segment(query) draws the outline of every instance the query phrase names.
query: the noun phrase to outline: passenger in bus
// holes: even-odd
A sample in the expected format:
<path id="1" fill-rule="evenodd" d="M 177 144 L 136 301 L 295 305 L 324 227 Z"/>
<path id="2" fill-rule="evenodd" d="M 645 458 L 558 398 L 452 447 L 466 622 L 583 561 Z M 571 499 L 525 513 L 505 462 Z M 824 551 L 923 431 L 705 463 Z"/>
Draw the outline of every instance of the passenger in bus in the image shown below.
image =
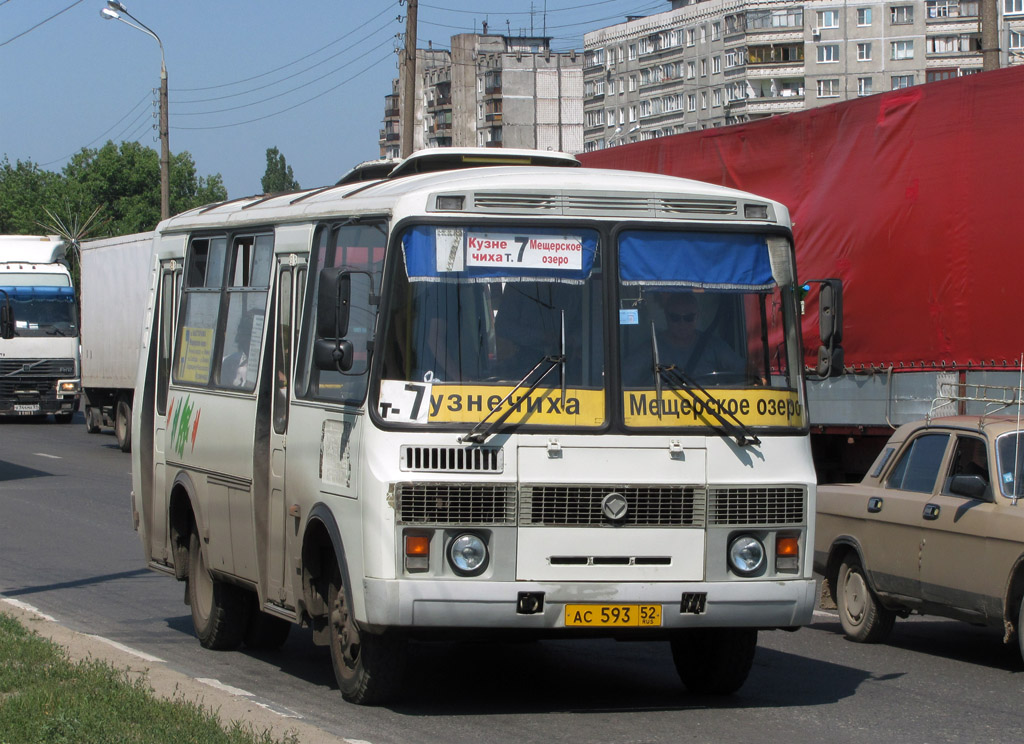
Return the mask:
<path id="1" fill-rule="evenodd" d="M 254 310 L 243 314 L 239 321 L 234 340 L 235 344 L 235 350 L 223 358 L 220 373 L 220 384 L 238 388 L 247 387 L 249 368 L 249 353 L 252 342 L 253 331 L 257 314 Z"/>

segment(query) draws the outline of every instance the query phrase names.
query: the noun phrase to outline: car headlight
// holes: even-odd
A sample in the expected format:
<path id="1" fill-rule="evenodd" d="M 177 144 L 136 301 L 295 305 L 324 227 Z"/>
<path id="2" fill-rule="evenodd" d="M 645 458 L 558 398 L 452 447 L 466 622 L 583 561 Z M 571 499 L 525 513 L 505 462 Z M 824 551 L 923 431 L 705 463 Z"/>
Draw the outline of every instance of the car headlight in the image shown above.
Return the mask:
<path id="1" fill-rule="evenodd" d="M 488 556 L 485 542 L 480 536 L 470 533 L 465 533 L 457 536 L 450 542 L 448 552 L 449 563 L 456 572 L 462 575 L 475 575 L 481 573 L 486 567 Z"/>
<path id="2" fill-rule="evenodd" d="M 761 541 L 750 535 L 742 535 L 737 537 L 731 542 L 728 553 L 730 566 L 738 575 L 748 576 L 756 573 L 763 568 L 765 561 L 765 549 Z"/>

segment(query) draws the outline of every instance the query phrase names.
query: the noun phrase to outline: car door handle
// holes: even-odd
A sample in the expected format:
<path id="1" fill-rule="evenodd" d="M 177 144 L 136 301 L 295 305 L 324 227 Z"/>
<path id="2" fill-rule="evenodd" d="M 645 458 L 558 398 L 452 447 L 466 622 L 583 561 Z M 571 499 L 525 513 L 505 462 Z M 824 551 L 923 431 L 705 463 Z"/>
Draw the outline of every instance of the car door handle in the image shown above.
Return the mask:
<path id="1" fill-rule="evenodd" d="M 883 499 L 880 497 L 871 497 L 868 502 L 867 511 L 870 513 L 878 513 L 882 510 L 883 504 Z"/>
<path id="2" fill-rule="evenodd" d="M 940 508 L 938 505 L 929 503 L 925 505 L 923 512 L 924 519 L 929 520 L 933 520 L 938 519 L 940 512 Z"/>

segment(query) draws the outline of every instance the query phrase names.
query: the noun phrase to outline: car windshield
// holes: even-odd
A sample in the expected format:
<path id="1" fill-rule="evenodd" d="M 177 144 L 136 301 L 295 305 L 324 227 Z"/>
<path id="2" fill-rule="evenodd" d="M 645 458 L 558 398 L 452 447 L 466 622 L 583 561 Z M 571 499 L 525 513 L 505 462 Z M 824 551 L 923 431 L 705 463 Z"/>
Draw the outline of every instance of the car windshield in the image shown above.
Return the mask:
<path id="1" fill-rule="evenodd" d="M 1024 496 L 1024 432 L 1014 432 L 1001 436 L 997 441 L 997 454 L 998 478 L 1003 496 L 1020 498 Z"/>
<path id="2" fill-rule="evenodd" d="M 508 394 L 519 387 L 505 406 L 519 408 L 509 420 L 517 424 L 599 426 L 604 422 L 604 357 L 600 266 L 597 231 L 577 228 L 517 227 L 513 231 L 492 227 L 415 227 L 402 235 L 402 261 L 391 288 L 384 341 L 380 347 L 383 356 L 380 405 L 392 421 L 478 423 Z M 429 395 L 430 408 L 403 402 L 405 397 Z"/>

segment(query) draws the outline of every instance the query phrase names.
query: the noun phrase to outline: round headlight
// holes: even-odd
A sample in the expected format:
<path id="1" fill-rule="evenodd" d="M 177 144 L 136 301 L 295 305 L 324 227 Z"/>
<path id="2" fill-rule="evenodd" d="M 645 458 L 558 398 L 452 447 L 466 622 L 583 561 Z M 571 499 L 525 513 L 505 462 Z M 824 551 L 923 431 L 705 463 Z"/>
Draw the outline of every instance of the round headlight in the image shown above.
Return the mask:
<path id="1" fill-rule="evenodd" d="M 765 562 L 765 550 L 763 544 L 755 537 L 748 535 L 742 535 L 733 540 L 729 548 L 729 562 L 735 572 L 745 576 L 753 574 L 760 570 Z"/>
<path id="2" fill-rule="evenodd" d="M 464 575 L 471 575 L 479 573 L 485 568 L 487 561 L 487 549 L 483 539 L 477 535 L 468 533 L 459 535 L 450 542 L 448 553 L 450 562 L 455 571 Z"/>

